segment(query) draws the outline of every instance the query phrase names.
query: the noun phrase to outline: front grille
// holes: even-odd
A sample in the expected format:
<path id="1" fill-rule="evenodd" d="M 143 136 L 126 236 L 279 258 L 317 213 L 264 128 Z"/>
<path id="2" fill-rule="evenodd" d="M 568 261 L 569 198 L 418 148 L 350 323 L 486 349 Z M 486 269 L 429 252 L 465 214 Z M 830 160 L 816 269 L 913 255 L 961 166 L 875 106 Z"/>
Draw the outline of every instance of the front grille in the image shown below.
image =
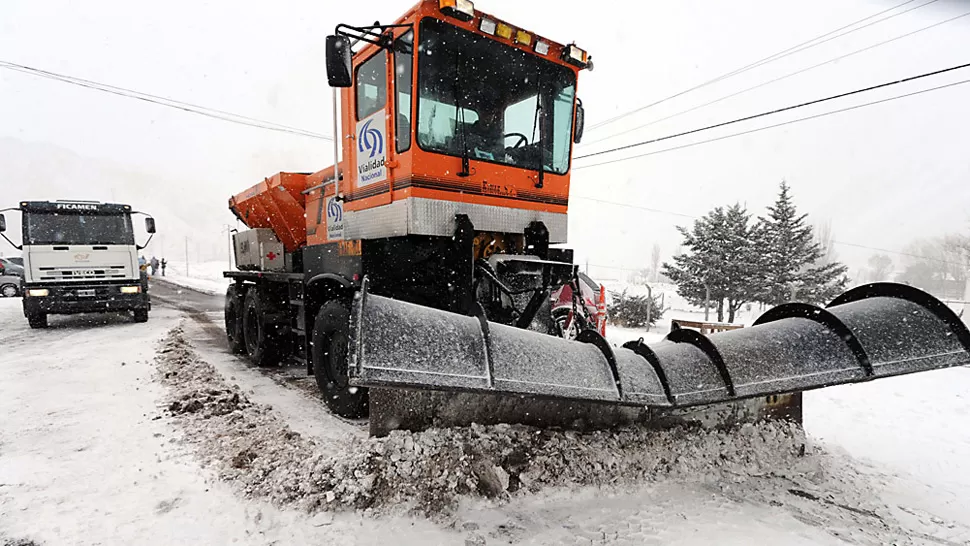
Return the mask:
<path id="1" fill-rule="evenodd" d="M 102 280 L 121 279 L 126 277 L 124 264 L 119 266 L 105 266 L 97 268 L 66 268 L 40 267 L 40 280 L 45 281 Z"/>

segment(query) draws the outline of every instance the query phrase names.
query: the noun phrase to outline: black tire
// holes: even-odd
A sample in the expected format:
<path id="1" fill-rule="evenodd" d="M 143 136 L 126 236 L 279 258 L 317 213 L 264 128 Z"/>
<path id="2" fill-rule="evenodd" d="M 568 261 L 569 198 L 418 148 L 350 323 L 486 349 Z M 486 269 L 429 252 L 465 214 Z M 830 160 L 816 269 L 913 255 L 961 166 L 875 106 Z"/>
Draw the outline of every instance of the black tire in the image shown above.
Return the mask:
<path id="1" fill-rule="evenodd" d="M 43 329 L 48 327 L 48 315 L 45 313 L 32 313 L 27 315 L 29 326 L 33 329 Z"/>
<path id="2" fill-rule="evenodd" d="M 265 312 L 256 287 L 250 287 L 244 300 L 242 321 L 243 325 L 243 335 L 246 352 L 254 365 L 261 367 L 270 367 L 279 365 L 282 359 L 281 343 L 279 339 L 271 332 L 265 323 Z"/>
<path id="3" fill-rule="evenodd" d="M 224 313 L 228 346 L 231 353 L 238 354 L 242 354 L 246 353 L 246 348 L 243 334 L 242 313 L 242 300 L 236 285 L 232 285 L 227 289 Z"/>
<path id="4" fill-rule="evenodd" d="M 149 309 L 133 309 L 134 323 L 146 323 L 149 319 Z"/>
<path id="5" fill-rule="evenodd" d="M 565 325 L 569 312 L 568 310 L 558 310 L 552 313 L 552 318 L 556 325 L 556 335 L 565 339 L 574 340 L 578 336 L 581 331 L 592 328 L 585 318 L 580 314 L 574 315 L 574 320 L 569 332 L 566 331 Z"/>
<path id="6" fill-rule="evenodd" d="M 11 283 L 0 285 L 0 296 L 5 297 L 15 297 L 19 296 L 20 291 L 18 285 Z"/>
<path id="7" fill-rule="evenodd" d="M 330 301 L 323 305 L 316 317 L 312 337 L 311 357 L 313 362 L 314 376 L 328 406 L 333 413 L 346 418 L 356 418 L 368 416 L 368 393 L 366 388 L 349 387 L 348 382 L 348 349 L 350 329 L 348 307 L 340 301 Z"/>

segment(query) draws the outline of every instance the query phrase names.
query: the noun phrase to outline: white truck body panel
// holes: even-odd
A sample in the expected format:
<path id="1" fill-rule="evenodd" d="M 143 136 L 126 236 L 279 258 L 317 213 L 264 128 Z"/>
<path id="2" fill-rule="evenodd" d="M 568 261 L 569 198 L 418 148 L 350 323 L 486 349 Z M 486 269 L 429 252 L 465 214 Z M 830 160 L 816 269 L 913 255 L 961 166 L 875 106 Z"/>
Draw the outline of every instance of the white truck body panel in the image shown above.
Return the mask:
<path id="1" fill-rule="evenodd" d="M 126 280 L 137 282 L 140 276 L 136 246 L 129 245 L 25 245 L 23 251 L 25 270 L 25 282 L 30 283 L 55 282 L 83 282 L 109 280 L 121 281 Z"/>
<path id="2" fill-rule="evenodd" d="M 234 250 L 237 267 L 242 270 L 277 271 L 285 271 L 284 247 L 271 229 L 258 228 L 238 232 L 233 235 Z"/>

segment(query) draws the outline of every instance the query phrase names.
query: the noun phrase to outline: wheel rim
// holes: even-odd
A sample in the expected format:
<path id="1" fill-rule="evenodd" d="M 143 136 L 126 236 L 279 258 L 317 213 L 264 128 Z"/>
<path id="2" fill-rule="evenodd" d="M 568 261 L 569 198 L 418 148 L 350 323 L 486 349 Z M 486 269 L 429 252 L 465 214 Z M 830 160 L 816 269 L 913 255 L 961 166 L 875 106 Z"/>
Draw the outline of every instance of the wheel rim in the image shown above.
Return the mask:
<path id="1" fill-rule="evenodd" d="M 245 342 L 248 352 L 251 354 L 255 353 L 257 348 L 258 343 L 259 331 L 258 316 L 255 309 L 247 310 L 246 319 L 244 322 L 245 336 Z"/>
<path id="2" fill-rule="evenodd" d="M 347 335 L 342 332 L 334 332 L 330 337 L 330 341 L 328 349 L 327 361 L 330 378 L 339 388 L 346 388 L 348 385 L 348 347 L 349 341 Z"/>
<path id="3" fill-rule="evenodd" d="M 5 297 L 15 297 L 17 294 L 17 290 L 15 286 L 9 285 L 5 285 L 2 289 L 2 295 Z"/>

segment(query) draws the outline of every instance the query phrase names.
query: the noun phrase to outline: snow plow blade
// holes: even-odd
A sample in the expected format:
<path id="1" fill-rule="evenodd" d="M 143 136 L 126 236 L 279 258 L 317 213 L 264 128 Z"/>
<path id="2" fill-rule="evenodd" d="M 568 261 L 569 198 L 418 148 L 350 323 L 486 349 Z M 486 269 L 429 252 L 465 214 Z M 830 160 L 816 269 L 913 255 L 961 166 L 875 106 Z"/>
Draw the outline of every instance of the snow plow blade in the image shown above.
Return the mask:
<path id="1" fill-rule="evenodd" d="M 435 309 L 360 292 L 355 300 L 352 315 L 350 370 L 352 383 L 358 386 L 466 392 L 656 408 L 685 408 L 795 392 L 929 370 L 970 364 L 970 331 L 946 305 L 926 293 L 905 285 L 879 283 L 857 287 L 836 298 L 827 308 L 797 303 L 784 304 L 768 311 L 749 328 L 704 335 L 692 330 L 674 330 L 663 341 L 649 346 L 637 340 L 614 348 L 595 332 L 584 332 L 576 342 Z"/>

